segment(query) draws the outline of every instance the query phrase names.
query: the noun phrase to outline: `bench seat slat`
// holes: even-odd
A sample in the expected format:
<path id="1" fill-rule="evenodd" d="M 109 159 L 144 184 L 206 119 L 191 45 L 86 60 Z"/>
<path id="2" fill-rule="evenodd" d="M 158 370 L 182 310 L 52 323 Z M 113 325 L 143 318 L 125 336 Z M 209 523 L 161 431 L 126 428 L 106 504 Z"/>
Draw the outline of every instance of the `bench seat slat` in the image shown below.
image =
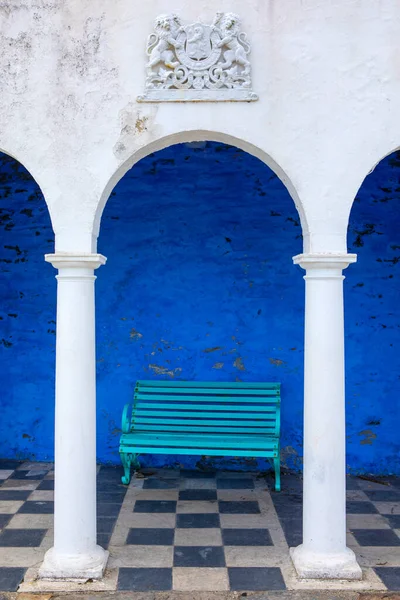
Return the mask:
<path id="1" fill-rule="evenodd" d="M 269 438 L 263 435 L 241 436 L 233 436 L 217 434 L 209 435 L 204 435 L 188 434 L 184 436 L 180 436 L 174 433 L 162 432 L 135 432 L 132 437 L 129 433 L 121 436 L 121 444 L 125 444 L 130 439 L 134 445 L 142 445 L 144 444 L 157 446 L 161 444 L 174 447 L 177 446 L 221 448 L 256 448 L 260 449 L 267 448 L 275 448 L 278 444 L 276 438 Z"/>
<path id="2" fill-rule="evenodd" d="M 171 425 L 191 425 L 195 423 L 199 425 L 210 426 L 212 425 L 221 427 L 233 425 L 237 421 L 227 420 L 222 420 L 210 419 L 206 420 L 198 419 L 194 420 L 186 419 L 173 419 L 169 420 L 165 419 L 160 421 L 160 426 L 157 428 L 162 429 L 162 424 Z M 155 421 L 150 419 L 146 417 L 142 419 L 140 418 L 137 419 L 136 423 L 140 425 L 150 424 L 154 425 Z M 255 420 L 243 421 L 243 425 L 250 425 L 255 423 Z M 265 422 L 260 420 L 259 423 L 261 427 Z M 132 428 L 131 431 L 135 431 Z"/>
<path id="3" fill-rule="evenodd" d="M 230 452 L 226 449 L 200 448 L 180 448 L 144 446 L 136 446 L 132 445 L 132 446 L 120 448 L 120 451 L 139 454 L 147 453 L 152 454 L 166 454 L 189 455 L 224 456 L 235 456 L 268 457 L 274 457 L 278 455 L 278 451 L 275 452 L 267 450 L 250 450 L 238 450 L 234 449 Z"/>

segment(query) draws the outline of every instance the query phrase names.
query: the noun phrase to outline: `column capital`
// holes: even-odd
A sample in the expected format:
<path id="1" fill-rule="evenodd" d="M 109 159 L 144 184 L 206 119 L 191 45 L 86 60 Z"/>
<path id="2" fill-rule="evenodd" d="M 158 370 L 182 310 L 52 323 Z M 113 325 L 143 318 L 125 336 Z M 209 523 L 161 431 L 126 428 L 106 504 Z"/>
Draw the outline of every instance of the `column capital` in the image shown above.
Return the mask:
<path id="1" fill-rule="evenodd" d="M 106 257 L 100 254 L 84 253 L 57 253 L 53 254 L 45 254 L 45 261 L 51 263 L 54 268 L 59 269 L 89 269 L 94 270 L 105 264 L 106 260 Z"/>
<path id="2" fill-rule="evenodd" d="M 314 254 L 300 254 L 293 257 L 294 264 L 297 264 L 307 271 L 317 270 L 320 274 L 324 270 L 329 277 L 329 272 L 341 271 L 348 267 L 351 264 L 357 261 L 357 254 L 337 253 L 316 253 Z"/>

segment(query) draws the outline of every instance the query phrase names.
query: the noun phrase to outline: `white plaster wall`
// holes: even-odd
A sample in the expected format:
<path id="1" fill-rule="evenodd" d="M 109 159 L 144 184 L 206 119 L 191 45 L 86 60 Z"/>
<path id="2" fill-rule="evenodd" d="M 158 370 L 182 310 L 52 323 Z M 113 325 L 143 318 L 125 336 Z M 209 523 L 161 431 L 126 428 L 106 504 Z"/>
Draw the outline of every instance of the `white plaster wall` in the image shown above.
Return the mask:
<path id="1" fill-rule="evenodd" d="M 44 192 L 56 234 L 56 251 L 94 252 L 101 212 L 111 188 L 129 167 L 150 151 L 181 140 L 210 139 L 232 142 L 262 158 L 284 179 L 300 212 L 305 236 L 305 251 L 320 252 L 345 251 L 347 218 L 355 195 L 368 171 L 384 156 L 400 146 L 400 5 L 398 0 L 220 0 L 217 4 L 212 0 L 3 0 L 0 5 L 0 149 L 14 156 L 30 170 Z M 144 90 L 145 43 L 158 13 L 176 11 L 186 23 L 199 19 L 211 22 L 217 10 L 234 11 L 243 16 L 243 28 L 252 44 L 253 83 L 260 99 L 257 103 L 207 104 L 137 104 L 136 97 Z"/>

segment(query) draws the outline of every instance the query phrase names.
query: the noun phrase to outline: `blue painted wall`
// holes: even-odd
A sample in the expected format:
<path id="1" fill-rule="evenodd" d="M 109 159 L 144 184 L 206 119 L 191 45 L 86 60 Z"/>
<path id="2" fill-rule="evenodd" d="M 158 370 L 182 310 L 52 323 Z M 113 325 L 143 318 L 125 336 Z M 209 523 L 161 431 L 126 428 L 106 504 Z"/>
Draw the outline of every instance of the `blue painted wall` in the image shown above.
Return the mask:
<path id="1" fill-rule="evenodd" d="M 147 158 L 135 166 L 117 186 L 105 209 L 98 247 L 109 259 L 97 282 L 99 440 L 106 440 L 100 451 L 100 458 L 116 460 L 121 407 L 126 399 L 130 400 L 136 378 L 157 378 L 193 380 L 283 381 L 284 455 L 291 465 L 300 463 L 302 418 L 304 289 L 301 270 L 293 267 L 291 257 L 302 250 L 301 228 L 293 202 L 280 180 L 263 163 L 235 148 L 209 143 L 204 149 L 183 145 L 172 147 Z M 167 458 L 145 457 L 145 462 L 153 464 L 168 461 L 189 462 L 183 457 Z M 238 461 L 244 467 L 253 461 Z M 200 457 L 194 457 L 191 464 L 197 463 Z"/>
<path id="2" fill-rule="evenodd" d="M 12 158 L 0 153 L 0 353 L 1 375 L 0 400 L 0 457 L 14 458 L 49 459 L 53 457 L 54 434 L 54 388 L 56 291 L 55 270 L 44 262 L 44 254 L 54 250 L 54 237 L 47 208 L 39 188 L 28 172 Z"/>
<path id="3" fill-rule="evenodd" d="M 301 469 L 302 419 L 304 283 L 301 269 L 292 266 L 291 257 L 302 250 L 301 229 L 293 203 L 279 179 L 260 161 L 234 148 L 212 143 L 205 146 L 177 145 L 142 160 L 119 182 L 107 204 L 102 221 L 99 248 L 109 260 L 97 273 L 98 457 L 103 462 L 117 462 L 121 407 L 130 400 L 136 378 L 206 380 L 281 381 L 283 385 L 283 457 L 285 465 Z M 348 465 L 352 471 L 400 472 L 399 453 L 399 361 L 400 335 L 397 309 L 400 244 L 397 233 L 400 222 L 400 164 L 395 155 L 383 161 L 364 183 L 352 210 L 348 250 L 359 253 L 359 263 L 347 269 L 346 291 Z M 0 163 L 0 214 L 2 258 L 11 262 L 0 262 L 2 306 L 0 325 L 4 387 L 0 425 L 0 456 L 45 459 L 53 455 L 53 421 L 55 280 L 53 268 L 43 263 L 43 253 L 52 251 L 52 234 L 47 211 L 37 186 L 23 168 L 5 156 Z M 200 458 L 160 457 L 146 457 L 145 464 L 197 464 Z M 200 462 L 242 468 L 255 468 L 251 461 L 217 460 Z M 6 246 L 17 246 L 22 255 Z"/>
<path id="4" fill-rule="evenodd" d="M 400 153 L 395 153 L 383 160 L 366 179 L 358 193 L 351 213 L 348 238 L 350 251 L 358 254 L 358 263 L 350 266 L 346 272 L 345 291 L 346 321 L 347 427 L 348 450 L 347 461 L 350 469 L 378 473 L 392 472 L 400 474 L 400 260 Z"/>

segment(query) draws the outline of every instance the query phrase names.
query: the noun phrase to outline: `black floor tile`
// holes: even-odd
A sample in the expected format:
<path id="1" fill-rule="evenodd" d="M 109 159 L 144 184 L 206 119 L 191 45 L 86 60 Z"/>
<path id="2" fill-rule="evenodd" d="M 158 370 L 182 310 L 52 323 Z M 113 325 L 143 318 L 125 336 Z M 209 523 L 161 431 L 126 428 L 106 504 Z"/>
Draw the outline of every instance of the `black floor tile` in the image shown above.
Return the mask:
<path id="1" fill-rule="evenodd" d="M 347 476 L 346 479 L 346 489 L 349 490 L 356 490 L 360 489 L 359 482 L 359 480 L 355 477 L 351 476 Z"/>
<path id="2" fill-rule="evenodd" d="M 121 507 L 121 503 L 106 503 L 98 502 L 97 505 L 97 516 L 100 517 L 117 517 L 120 511 Z"/>
<path id="3" fill-rule="evenodd" d="M 193 479 L 191 478 L 200 478 L 204 479 L 205 478 L 210 479 L 208 478 L 213 478 L 217 475 L 216 471 L 202 471 L 198 470 L 182 469 L 180 472 L 181 477 Z"/>
<path id="4" fill-rule="evenodd" d="M 35 480 L 39 480 L 43 479 L 48 472 L 48 470 L 40 470 L 38 469 L 37 471 L 29 470 L 20 470 L 14 471 L 14 473 L 8 478 L 11 479 L 17 479 L 22 480 L 20 479 Z"/>
<path id="5" fill-rule="evenodd" d="M 216 528 L 220 527 L 220 519 L 219 514 L 212 514 L 195 513 L 191 514 L 177 514 L 177 528 Z"/>
<path id="6" fill-rule="evenodd" d="M 137 500 L 134 507 L 133 512 L 146 513 L 175 513 L 176 509 L 177 501 L 169 501 L 147 500 Z"/>
<path id="7" fill-rule="evenodd" d="M 26 500 L 32 492 L 31 491 L 19 490 L 14 490 L 0 489 L 0 501 L 19 500 Z"/>
<path id="8" fill-rule="evenodd" d="M 101 546 L 106 549 L 108 549 L 108 546 L 111 538 L 111 534 L 103 533 L 98 533 L 97 536 L 97 544 Z"/>
<path id="9" fill-rule="evenodd" d="M 46 529 L 5 529 L 0 535 L 0 547 L 39 547 L 47 531 Z"/>
<path id="10" fill-rule="evenodd" d="M 273 543 L 270 535 L 268 529 L 257 529 L 222 529 L 222 538 L 224 546 L 271 546 Z"/>
<path id="11" fill-rule="evenodd" d="M 119 569 L 117 589 L 127 591 L 168 591 L 172 590 L 172 568 L 124 568 Z"/>
<path id="12" fill-rule="evenodd" d="M 285 535 L 286 541 L 289 547 L 296 547 L 302 543 L 302 518 L 285 518 L 280 520 L 280 522 Z"/>
<path id="13" fill-rule="evenodd" d="M 400 487 L 400 477 L 390 476 L 382 476 L 376 475 L 371 477 L 367 476 L 361 476 L 361 475 L 356 478 L 360 481 L 363 481 L 367 483 L 380 484 L 382 490 L 388 489 L 392 486 L 396 487 Z"/>
<path id="14" fill-rule="evenodd" d="M 385 481 L 395 488 L 400 488 L 400 477 L 390 476 L 386 476 L 384 479 Z"/>
<path id="15" fill-rule="evenodd" d="M 297 492 L 286 492 L 284 491 L 280 492 L 276 492 L 272 490 L 272 493 L 271 493 L 274 504 L 276 507 L 281 506 L 302 507 L 303 502 L 303 498 L 301 493 Z"/>
<path id="16" fill-rule="evenodd" d="M 225 560 L 223 548 L 215 546 L 174 546 L 174 567 L 225 567 Z"/>
<path id="17" fill-rule="evenodd" d="M 162 479 L 150 478 L 144 481 L 143 485 L 143 489 L 175 489 L 179 488 L 179 478 L 166 478 Z"/>
<path id="18" fill-rule="evenodd" d="M 44 479 L 39 485 L 36 489 L 39 490 L 50 490 L 48 491 L 54 490 L 54 479 Z"/>
<path id="19" fill-rule="evenodd" d="M 117 492 L 123 493 L 121 492 L 126 492 L 127 488 L 127 486 L 123 485 L 120 479 L 119 482 L 117 482 L 104 480 L 102 481 L 97 481 L 96 486 L 97 492 L 106 492 L 110 493 Z"/>
<path id="20" fill-rule="evenodd" d="M 252 472 L 236 471 L 230 470 L 232 471 L 217 471 L 216 476 L 218 480 L 221 479 L 234 479 L 234 478 L 239 476 L 239 478 L 244 479 L 248 479 L 253 480 L 257 473 Z M 265 476 L 261 475 L 260 475 L 261 478 Z"/>
<path id="21" fill-rule="evenodd" d="M 382 489 L 384 490 L 363 490 L 370 500 L 376 502 L 400 502 L 400 490 Z"/>
<path id="22" fill-rule="evenodd" d="M 179 479 L 180 475 L 180 470 L 171 468 L 164 468 L 155 470 L 153 469 L 149 470 L 145 469 L 141 469 L 141 473 L 145 475 L 145 477 L 155 478 L 160 479 Z"/>
<path id="23" fill-rule="evenodd" d="M 260 512 L 259 506 L 257 501 L 219 501 L 219 512 L 222 514 L 259 514 Z"/>
<path id="24" fill-rule="evenodd" d="M 374 569 L 377 574 L 381 579 L 386 587 L 391 591 L 400 591 L 400 567 L 375 567 Z"/>
<path id="25" fill-rule="evenodd" d="M 31 501 L 27 500 L 21 507 L 17 512 L 24 514 L 54 514 L 54 502 L 50 501 Z"/>
<path id="26" fill-rule="evenodd" d="M 396 529 L 400 529 L 400 515 L 383 515 L 388 521 L 391 528 Z"/>
<path id="27" fill-rule="evenodd" d="M 277 513 L 280 518 L 289 518 L 293 517 L 300 518 L 302 517 L 302 510 L 303 503 L 302 498 L 302 494 L 298 492 L 272 492 L 271 495 Z"/>
<path id="28" fill-rule="evenodd" d="M 123 471 L 122 467 L 112 467 L 102 466 L 97 474 L 97 480 L 117 481 L 115 482 L 121 481 L 121 476 L 123 475 Z"/>
<path id="29" fill-rule="evenodd" d="M 97 533 L 100 534 L 110 534 L 112 533 L 116 523 L 117 519 L 115 516 L 115 518 L 107 517 L 98 517 L 97 520 Z"/>
<path id="30" fill-rule="evenodd" d="M 17 591 L 19 585 L 22 581 L 26 572 L 26 568 L 8 567 L 0 567 L 0 590 L 6 592 L 13 592 Z"/>
<path id="31" fill-rule="evenodd" d="M 291 530 L 284 532 L 287 545 L 291 548 L 295 548 L 303 543 L 303 539 L 302 532 Z"/>
<path id="32" fill-rule="evenodd" d="M 105 503 L 122 504 L 124 500 L 126 492 L 126 489 L 123 490 L 110 492 L 100 491 L 97 492 L 97 503 Z"/>
<path id="33" fill-rule="evenodd" d="M 175 530 L 167 528 L 134 528 L 129 530 L 127 538 L 126 544 L 131 545 L 173 545 Z"/>
<path id="34" fill-rule="evenodd" d="M 181 490 L 179 493 L 179 500 L 194 501 L 217 501 L 217 491 L 208 489 L 189 489 L 187 490 Z"/>
<path id="35" fill-rule="evenodd" d="M 217 489 L 222 490 L 238 490 L 242 489 L 245 490 L 254 489 L 254 481 L 249 478 L 239 478 L 235 479 L 217 479 Z"/>
<path id="36" fill-rule="evenodd" d="M 301 505 L 292 505 L 288 504 L 276 505 L 275 503 L 275 509 L 277 513 L 280 520 L 294 518 L 301 519 L 302 517 L 303 510 Z"/>
<path id="37" fill-rule="evenodd" d="M 122 485 L 121 477 L 123 476 L 123 470 L 118 468 L 118 471 L 112 472 L 101 472 L 97 474 L 97 479 L 96 481 L 97 485 L 106 484 L 111 488 L 115 486 Z"/>
<path id="38" fill-rule="evenodd" d="M 347 514 L 376 514 L 379 512 L 372 503 L 367 501 L 347 501 L 346 506 L 346 510 Z"/>
<path id="39" fill-rule="evenodd" d="M 303 489 L 303 479 L 299 475 L 288 473 L 283 472 L 281 475 L 281 493 L 283 494 L 288 493 L 301 494 Z M 275 482 L 275 476 L 272 472 L 267 479 L 269 486 L 270 490 L 274 492 Z"/>
<path id="40" fill-rule="evenodd" d="M 13 514 L 0 514 L 0 529 L 6 526 L 9 522 L 13 516 Z"/>
<path id="41" fill-rule="evenodd" d="M 9 459 L 0 459 L 0 470 L 14 470 L 18 468 L 22 463 L 20 461 Z"/>
<path id="42" fill-rule="evenodd" d="M 280 568 L 274 567 L 262 568 L 260 567 L 229 567 L 228 572 L 231 591 L 256 591 L 285 590 L 286 588 Z"/>
<path id="43" fill-rule="evenodd" d="M 400 546 L 400 539 L 393 530 L 386 529 L 351 529 L 350 531 L 355 538 L 357 542 L 360 546 Z"/>

